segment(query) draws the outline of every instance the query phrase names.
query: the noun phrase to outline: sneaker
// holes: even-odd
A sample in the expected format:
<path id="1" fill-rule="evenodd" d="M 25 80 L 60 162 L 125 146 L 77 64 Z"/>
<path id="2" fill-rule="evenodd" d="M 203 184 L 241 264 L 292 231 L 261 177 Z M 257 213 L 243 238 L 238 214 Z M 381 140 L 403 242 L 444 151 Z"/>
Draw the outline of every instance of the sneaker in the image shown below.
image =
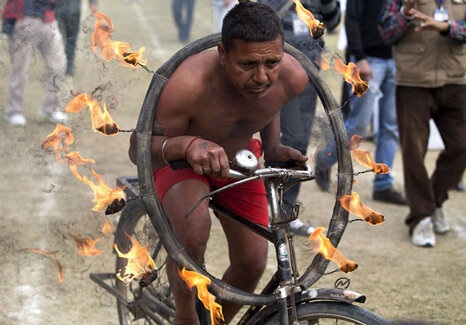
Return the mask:
<path id="1" fill-rule="evenodd" d="M 65 123 L 68 117 L 66 114 L 60 111 L 56 111 L 49 113 L 42 110 L 39 110 L 39 115 L 43 117 L 50 122 L 55 123 Z"/>
<path id="2" fill-rule="evenodd" d="M 447 233 L 450 229 L 450 226 L 447 220 L 445 219 L 442 208 L 436 208 L 436 209 L 432 215 L 432 220 L 435 233 L 439 234 L 443 234 Z"/>
<path id="3" fill-rule="evenodd" d="M 460 181 L 457 185 L 456 190 L 460 192 L 462 192 L 466 189 L 465 188 L 463 181 Z"/>
<path id="4" fill-rule="evenodd" d="M 15 126 L 23 126 L 26 124 L 26 120 L 23 114 L 15 114 L 13 115 L 5 118 L 10 125 Z"/>
<path id="5" fill-rule="evenodd" d="M 292 221 L 290 224 L 291 231 L 294 235 L 298 236 L 309 237 L 311 234 L 315 229 L 313 226 L 305 224 L 301 221 L 299 219 Z"/>
<path id="6" fill-rule="evenodd" d="M 433 225 L 431 217 L 426 217 L 419 222 L 412 231 L 411 240 L 414 245 L 422 247 L 434 247 L 436 242 L 435 235 L 433 229 Z"/>
<path id="7" fill-rule="evenodd" d="M 406 200 L 401 193 L 397 191 L 393 188 L 389 188 L 389 189 L 378 191 L 374 191 L 373 194 L 373 200 L 378 201 L 395 204 L 400 205 L 407 205 L 407 201 Z"/>

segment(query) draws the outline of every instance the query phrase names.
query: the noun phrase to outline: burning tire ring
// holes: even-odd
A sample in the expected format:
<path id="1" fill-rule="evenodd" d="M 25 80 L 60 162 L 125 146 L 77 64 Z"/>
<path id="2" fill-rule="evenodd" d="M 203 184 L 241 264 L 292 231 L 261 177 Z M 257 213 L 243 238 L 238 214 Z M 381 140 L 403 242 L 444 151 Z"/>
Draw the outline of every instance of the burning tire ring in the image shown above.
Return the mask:
<path id="1" fill-rule="evenodd" d="M 166 81 L 176 69 L 187 57 L 218 45 L 220 38 L 220 34 L 214 34 L 202 38 L 187 45 L 176 53 L 156 71 L 147 91 L 140 113 L 136 129 L 138 160 L 138 174 L 140 195 L 149 216 L 162 241 L 165 248 L 169 254 L 179 265 L 183 265 L 192 270 L 209 277 L 212 282 L 210 290 L 217 298 L 248 305 L 267 305 L 276 299 L 274 295 L 261 295 L 248 293 L 231 286 L 209 274 L 189 257 L 176 239 L 160 203 L 157 198 L 157 194 L 152 174 L 151 161 L 151 139 L 154 120 L 156 113 L 156 104 L 163 90 Z M 324 107 L 337 146 L 338 168 L 337 190 L 336 198 L 351 194 L 353 172 L 347 137 L 342 115 L 337 102 L 327 85 L 309 59 L 302 53 L 288 44 L 285 44 L 285 51 L 296 58 L 302 65 L 308 74 L 311 84 L 315 89 Z M 333 245 L 337 246 L 346 228 L 348 221 L 348 212 L 342 208 L 338 200 L 336 200 L 328 228 L 327 236 Z M 300 285 L 307 288 L 319 280 L 324 273 L 329 262 L 318 253 L 299 280 Z"/>

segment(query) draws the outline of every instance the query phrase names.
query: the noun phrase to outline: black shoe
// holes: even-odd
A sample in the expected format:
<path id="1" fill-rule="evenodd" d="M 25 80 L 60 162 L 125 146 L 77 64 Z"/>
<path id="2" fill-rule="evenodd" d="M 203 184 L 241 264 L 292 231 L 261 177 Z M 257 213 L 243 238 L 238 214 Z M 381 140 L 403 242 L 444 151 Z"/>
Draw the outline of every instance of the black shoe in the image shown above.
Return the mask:
<path id="1" fill-rule="evenodd" d="M 389 188 L 389 189 L 378 191 L 374 191 L 373 194 L 373 200 L 378 201 L 390 203 L 400 205 L 407 205 L 407 201 L 406 200 L 401 193 L 400 193 L 393 188 Z"/>
<path id="2" fill-rule="evenodd" d="M 322 169 L 316 166 L 315 169 L 315 179 L 318 185 L 322 191 L 328 192 L 330 189 L 330 169 Z"/>

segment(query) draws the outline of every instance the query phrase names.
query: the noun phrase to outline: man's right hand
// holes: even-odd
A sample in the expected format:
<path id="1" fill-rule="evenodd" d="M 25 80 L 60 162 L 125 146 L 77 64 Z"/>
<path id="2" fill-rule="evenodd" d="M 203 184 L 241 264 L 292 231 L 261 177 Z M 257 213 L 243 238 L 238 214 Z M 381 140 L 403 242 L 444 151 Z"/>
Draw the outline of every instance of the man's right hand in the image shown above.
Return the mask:
<path id="1" fill-rule="evenodd" d="M 187 144 L 185 151 L 185 158 L 196 174 L 213 176 L 223 178 L 228 178 L 229 166 L 228 158 L 223 148 L 216 143 L 200 138 L 193 138 L 191 142 Z"/>

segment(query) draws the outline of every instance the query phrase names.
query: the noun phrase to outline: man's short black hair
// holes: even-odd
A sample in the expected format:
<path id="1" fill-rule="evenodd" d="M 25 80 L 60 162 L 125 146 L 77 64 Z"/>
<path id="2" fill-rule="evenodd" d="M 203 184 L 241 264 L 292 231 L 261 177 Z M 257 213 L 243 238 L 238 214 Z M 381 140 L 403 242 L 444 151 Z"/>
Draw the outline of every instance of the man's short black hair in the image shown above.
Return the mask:
<path id="1" fill-rule="evenodd" d="M 248 42 L 254 42 L 271 41 L 280 37 L 284 41 L 284 33 L 282 24 L 280 19 L 272 8 L 264 4 L 247 1 L 239 3 L 228 12 L 223 21 L 222 32 L 222 42 L 224 47 L 227 52 L 232 49 L 234 40 L 239 39 Z"/>

